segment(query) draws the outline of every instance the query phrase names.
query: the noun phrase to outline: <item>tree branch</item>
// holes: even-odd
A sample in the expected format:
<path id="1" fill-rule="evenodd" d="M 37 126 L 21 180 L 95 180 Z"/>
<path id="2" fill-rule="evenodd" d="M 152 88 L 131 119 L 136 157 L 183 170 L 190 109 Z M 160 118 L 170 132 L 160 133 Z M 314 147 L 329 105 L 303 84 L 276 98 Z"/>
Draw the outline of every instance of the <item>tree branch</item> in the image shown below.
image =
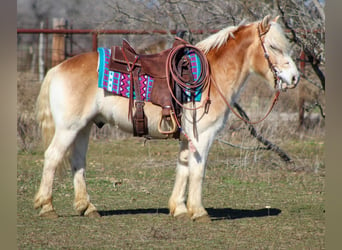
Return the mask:
<path id="1" fill-rule="evenodd" d="M 323 118 L 325 119 L 325 113 L 323 109 L 321 104 L 318 102 L 313 103 L 312 105 L 304 106 L 305 111 L 308 112 L 309 112 L 316 107 L 318 107 L 320 109 L 320 113 Z"/>
<path id="2" fill-rule="evenodd" d="M 230 143 L 229 142 L 218 138 L 217 141 L 218 141 L 225 144 L 235 148 L 239 148 L 240 149 L 253 151 L 260 150 L 269 150 L 269 148 L 267 147 L 259 147 L 261 146 L 253 147 L 247 147 L 239 145 L 237 145 Z"/>
<path id="3" fill-rule="evenodd" d="M 318 0 L 312 0 L 314 4 L 317 9 L 319 14 L 323 20 L 324 22 L 325 18 L 325 15 L 324 10 L 322 6 L 319 2 Z"/>
<path id="4" fill-rule="evenodd" d="M 281 159 L 287 163 L 291 163 L 292 161 L 292 159 L 281 149 L 279 147 L 263 137 L 259 134 L 257 132 L 253 125 L 246 122 L 245 123 L 248 127 L 248 129 L 251 135 L 257 139 L 260 142 L 266 146 L 265 150 L 269 150 L 277 153 L 281 158 Z M 248 121 L 250 120 L 246 113 L 238 103 L 234 103 L 234 106 L 242 117 Z"/>

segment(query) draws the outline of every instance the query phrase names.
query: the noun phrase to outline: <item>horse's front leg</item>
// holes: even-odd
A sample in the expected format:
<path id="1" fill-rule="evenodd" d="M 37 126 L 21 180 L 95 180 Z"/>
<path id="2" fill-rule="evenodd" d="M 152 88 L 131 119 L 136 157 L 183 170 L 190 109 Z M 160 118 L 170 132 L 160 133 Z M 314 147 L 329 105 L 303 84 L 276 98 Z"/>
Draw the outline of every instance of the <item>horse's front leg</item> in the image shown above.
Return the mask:
<path id="1" fill-rule="evenodd" d="M 186 216 L 188 216 L 188 212 L 187 208 L 185 204 L 185 193 L 187 185 L 189 175 L 188 158 L 189 152 L 188 145 L 188 141 L 180 141 L 180 148 L 178 158 L 176 174 L 176 177 L 172 194 L 169 200 L 169 204 L 170 214 L 175 217 L 180 218 Z"/>
<path id="2" fill-rule="evenodd" d="M 189 188 L 187 204 L 188 212 L 192 220 L 205 221 L 205 222 L 210 221 L 210 219 L 207 212 L 202 204 L 202 189 L 204 177 L 205 175 L 206 163 L 210 147 L 213 141 L 214 135 L 206 133 L 201 135 L 200 139 L 194 143 L 196 150 L 195 152 L 190 151 L 189 156 Z"/>

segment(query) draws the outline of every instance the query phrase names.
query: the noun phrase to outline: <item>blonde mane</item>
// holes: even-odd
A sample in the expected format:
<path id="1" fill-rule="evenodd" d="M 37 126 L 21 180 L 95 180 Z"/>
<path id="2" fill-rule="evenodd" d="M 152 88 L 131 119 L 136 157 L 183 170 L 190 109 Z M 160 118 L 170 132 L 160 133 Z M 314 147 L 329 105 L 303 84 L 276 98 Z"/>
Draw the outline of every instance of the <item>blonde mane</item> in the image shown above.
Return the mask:
<path id="1" fill-rule="evenodd" d="M 235 26 L 230 26 L 223 29 L 201 41 L 195 45 L 200 49 L 206 54 L 212 49 L 219 48 L 227 42 L 230 37 L 234 39 L 234 33 L 241 27 L 246 25 L 244 19 L 239 25 Z M 275 22 L 271 22 L 271 29 L 267 33 L 265 39 L 265 43 L 269 46 L 277 48 L 285 52 L 287 52 L 289 45 L 287 40 L 280 25 Z M 260 21 L 251 23 L 249 24 L 259 23 Z"/>
<path id="2" fill-rule="evenodd" d="M 196 44 L 196 47 L 200 48 L 206 55 L 211 49 L 215 48 L 219 48 L 224 44 L 227 42 L 230 37 L 234 38 L 234 32 L 238 30 L 243 24 L 244 26 L 245 21 L 243 20 L 239 25 L 235 26 L 230 26 L 223 29 L 212 35 L 201 41 Z"/>

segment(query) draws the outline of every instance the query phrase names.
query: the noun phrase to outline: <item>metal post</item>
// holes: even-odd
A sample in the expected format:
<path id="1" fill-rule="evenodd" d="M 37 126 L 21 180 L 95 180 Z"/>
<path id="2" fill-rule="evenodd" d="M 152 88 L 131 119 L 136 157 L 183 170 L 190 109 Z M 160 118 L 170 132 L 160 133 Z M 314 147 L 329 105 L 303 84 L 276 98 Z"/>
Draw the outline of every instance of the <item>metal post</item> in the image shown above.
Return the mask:
<path id="1" fill-rule="evenodd" d="M 95 31 L 92 35 L 93 40 L 91 41 L 93 41 L 92 46 L 93 51 L 97 51 L 98 43 L 98 33 L 96 32 Z"/>

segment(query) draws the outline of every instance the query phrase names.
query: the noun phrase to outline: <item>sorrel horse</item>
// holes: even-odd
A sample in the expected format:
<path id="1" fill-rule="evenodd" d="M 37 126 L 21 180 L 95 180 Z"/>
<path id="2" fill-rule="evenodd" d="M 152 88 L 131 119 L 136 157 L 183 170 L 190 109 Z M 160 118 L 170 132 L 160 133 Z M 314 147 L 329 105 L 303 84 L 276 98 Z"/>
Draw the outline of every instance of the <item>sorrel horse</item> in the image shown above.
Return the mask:
<path id="1" fill-rule="evenodd" d="M 202 90 L 205 97 L 210 90 L 211 105 L 206 113 L 203 106 L 198 109 L 196 124 L 198 137 L 194 137 L 192 111 L 184 109 L 181 121 L 182 130 L 186 132 L 189 138 L 181 137 L 174 187 L 169 202 L 170 214 L 175 217 L 189 216 L 192 220 L 210 219 L 202 203 L 202 186 L 208 153 L 216 135 L 225 124 L 230 110 L 227 105 L 235 101 L 249 74 L 253 72 L 260 75 L 268 81 L 271 86 L 278 90 L 294 88 L 299 80 L 299 72 L 289 54 L 289 45 L 277 20 L 266 16 L 260 21 L 226 28 L 210 36 L 196 45 L 206 56 L 210 69 L 210 86 Z M 123 97 L 107 93 L 97 86 L 97 64 L 98 56 L 97 52 L 90 52 L 69 59 L 49 70 L 42 84 L 37 103 L 37 116 L 46 146 L 44 165 L 40 187 L 35 197 L 34 208 L 41 208 L 40 216 L 58 217 L 52 205 L 52 190 L 54 175 L 59 166 L 67 159 L 71 166 L 75 194 L 74 207 L 81 215 L 92 217 L 100 216 L 96 208 L 90 201 L 86 188 L 85 176 L 87 151 L 90 131 L 93 123 L 101 122 L 114 124 L 124 131 L 132 132 L 132 124 L 128 118 L 128 99 Z M 149 122 L 149 135 L 153 138 L 166 138 L 157 130 L 161 108 L 147 101 L 144 109 Z M 195 104 L 191 102 L 185 105 L 190 107 L 194 105 L 202 106 L 203 98 L 201 102 Z M 188 194 L 186 199 L 186 190 L 188 186 Z"/>

